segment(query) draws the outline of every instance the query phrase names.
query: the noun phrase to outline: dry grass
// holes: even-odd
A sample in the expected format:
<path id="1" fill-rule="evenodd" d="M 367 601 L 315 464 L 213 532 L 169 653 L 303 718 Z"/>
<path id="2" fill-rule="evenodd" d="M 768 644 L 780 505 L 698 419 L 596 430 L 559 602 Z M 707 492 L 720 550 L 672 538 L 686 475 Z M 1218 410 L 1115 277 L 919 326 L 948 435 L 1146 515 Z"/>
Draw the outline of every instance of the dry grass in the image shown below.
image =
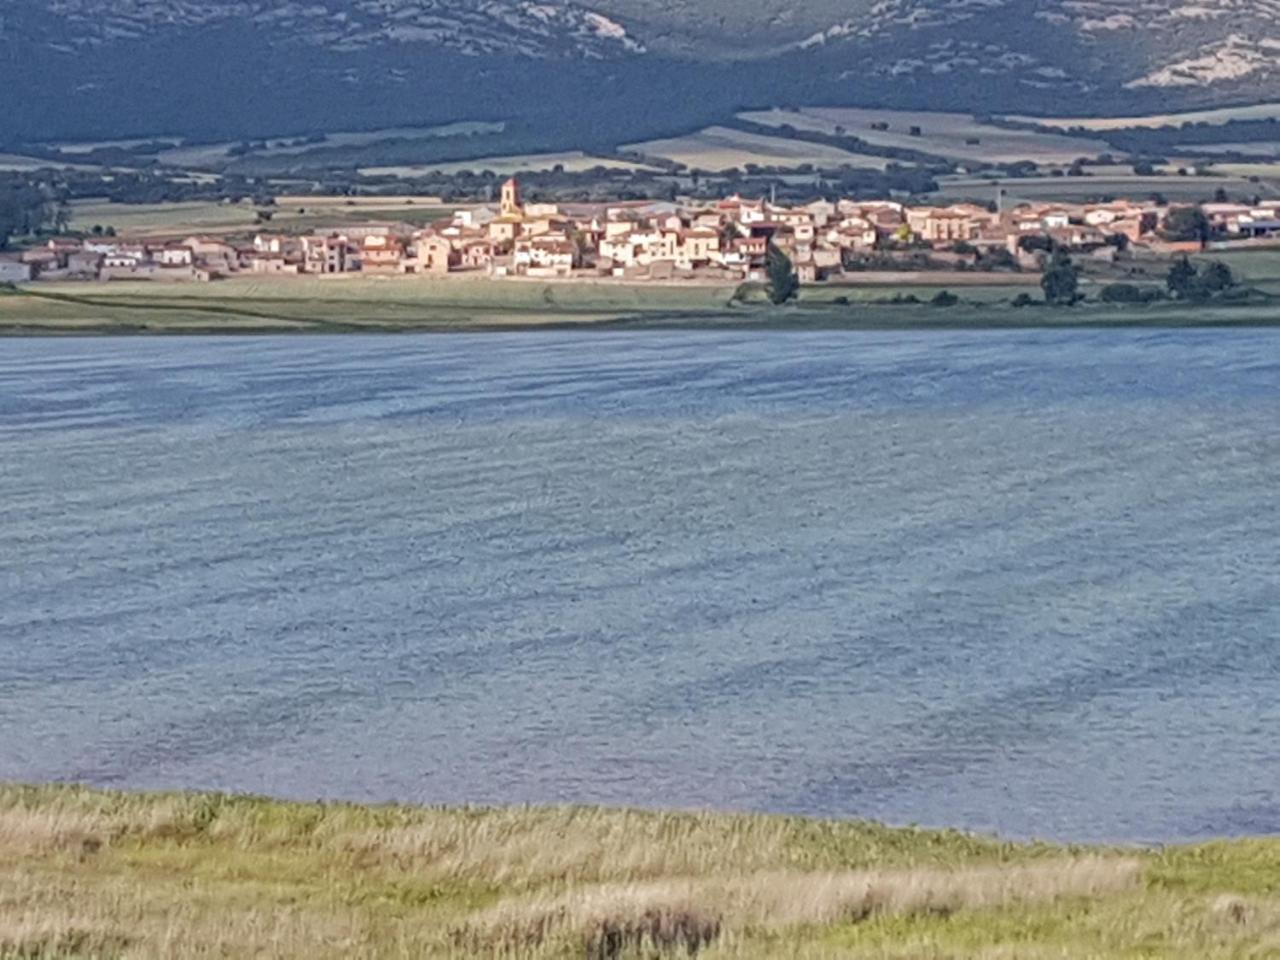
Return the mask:
<path id="1" fill-rule="evenodd" d="M 822 167 L 849 166 L 883 170 L 888 162 L 886 158 L 849 152 L 834 146 L 756 134 L 720 126 L 713 126 L 689 135 L 626 145 L 623 149 L 684 164 L 690 168 L 716 171 L 745 167 L 748 163 L 763 166 L 794 167 L 807 163 Z"/>
<path id="2" fill-rule="evenodd" d="M 615 954 L 621 946 L 698 950 L 725 936 L 736 939 L 859 922 L 878 916 L 950 916 L 959 912 L 1001 909 L 1068 898 L 1094 898 L 1138 887 L 1140 864 L 1126 859 L 1087 857 L 1031 865 L 970 867 L 948 870 L 909 868 L 894 870 L 801 873 L 794 871 L 669 879 L 641 884 L 609 884 L 574 889 L 564 893 L 506 900 L 468 920 L 456 937 L 463 946 L 481 951 L 508 949 L 533 950 L 582 943 L 589 953 Z"/>
<path id="3" fill-rule="evenodd" d="M 1061 117 L 1053 118 L 1012 115 L 1008 119 L 1019 122 L 1032 123 L 1064 129 L 1077 128 L 1095 131 L 1102 131 L 1131 128 L 1179 127 L 1185 123 L 1219 125 L 1235 120 L 1263 120 L 1280 117 L 1280 103 L 1263 103 L 1247 106 L 1220 108 L 1179 113 L 1118 117 Z"/>
<path id="4" fill-rule="evenodd" d="M 206 795 L 130 795 L 75 787 L 0 787 L 0 958 L 409 957 L 677 957 L 798 957 L 1211 958 L 1272 956 L 1280 945 L 1280 841 L 1244 841 L 1151 852 L 1072 849 L 1041 844 L 1014 844 L 957 833 L 788 817 L 573 808 L 456 810 L 302 804 Z"/>

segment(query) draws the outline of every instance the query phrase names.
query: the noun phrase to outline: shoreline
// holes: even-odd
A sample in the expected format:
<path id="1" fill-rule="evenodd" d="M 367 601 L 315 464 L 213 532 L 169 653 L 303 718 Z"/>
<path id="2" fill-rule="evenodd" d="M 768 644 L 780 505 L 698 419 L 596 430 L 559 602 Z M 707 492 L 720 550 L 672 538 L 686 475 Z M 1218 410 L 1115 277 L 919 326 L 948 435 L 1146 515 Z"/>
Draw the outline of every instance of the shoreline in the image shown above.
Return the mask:
<path id="1" fill-rule="evenodd" d="M 301 802 L 195 792 L 135 793 L 68 785 L 0 785 L 0 955 L 194 956 L 268 954 L 280 957 L 475 956 L 586 957 L 673 956 L 708 950 L 708 956 L 1047 956 L 1101 960 L 1135 955 L 1227 958 L 1266 948 L 1280 912 L 1280 838 L 1247 838 L 1153 848 L 1009 841 L 965 832 L 780 815 L 587 807 L 451 808 Z"/>

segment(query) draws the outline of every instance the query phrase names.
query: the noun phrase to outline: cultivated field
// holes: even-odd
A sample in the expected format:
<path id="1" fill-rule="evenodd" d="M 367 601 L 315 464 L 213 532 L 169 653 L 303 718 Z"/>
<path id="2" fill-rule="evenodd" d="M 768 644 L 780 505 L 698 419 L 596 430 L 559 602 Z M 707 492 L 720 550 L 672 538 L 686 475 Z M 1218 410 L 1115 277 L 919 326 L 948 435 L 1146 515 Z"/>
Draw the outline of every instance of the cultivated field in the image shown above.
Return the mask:
<path id="1" fill-rule="evenodd" d="M 358 172 L 363 176 L 391 176 L 409 178 L 434 172 L 450 174 L 466 171 L 477 172 L 490 171 L 498 175 L 507 175 L 528 171 L 549 171 L 558 166 L 569 172 L 577 172 L 600 167 L 631 170 L 652 169 L 643 165 L 617 159 L 590 155 L 580 151 L 487 157 L 463 161 L 433 164 L 364 167 Z"/>
<path id="2" fill-rule="evenodd" d="M 239 279 L 206 284 L 127 282 L 97 283 L 39 283 L 16 290 L 0 287 L 0 335 L 77 333 L 434 332 L 524 329 L 610 324 L 667 329 L 731 328 L 812 329 L 977 329 L 1003 327 L 1276 325 L 1280 320 L 1280 284 L 1265 279 L 1276 263 L 1258 256 L 1239 272 L 1252 286 L 1277 295 L 1275 302 L 1205 305 L 1164 302 L 1142 307 L 1090 303 L 1062 309 L 1013 307 L 1011 301 L 1022 292 L 1040 300 L 1036 274 L 856 273 L 843 283 L 802 287 L 798 303 L 779 308 L 769 305 L 761 285 L 627 283 L 608 280 L 555 282 L 457 277 Z M 957 295 L 961 302 L 948 308 L 929 303 L 943 289 Z M 1131 279 L 1162 286 L 1164 263 L 1152 274 Z M 1085 279 L 1084 293 L 1096 293 L 1098 280 Z M 1233 255 L 1210 256 L 1232 262 Z"/>
<path id="3" fill-rule="evenodd" d="M 1206 253 L 1204 259 L 1223 262 L 1228 265 L 1241 282 L 1280 298 L 1280 248 L 1254 250 L 1212 251 Z"/>
<path id="4" fill-rule="evenodd" d="M 1267 181 L 1280 181 L 1280 161 L 1275 162 L 1236 162 L 1214 163 L 1213 168 L 1215 172 L 1243 178 L 1257 178 Z"/>
<path id="5" fill-rule="evenodd" d="M 1184 112 L 1180 113 L 1119 117 L 1058 117 L 1052 118 L 1012 115 L 1006 118 L 1012 121 L 1066 129 L 1077 128 L 1094 131 L 1102 131 L 1132 128 L 1147 128 L 1178 127 L 1184 124 L 1198 124 L 1222 125 L 1234 120 L 1244 121 L 1280 118 L 1280 103 L 1264 103 L 1253 105 Z"/>
<path id="6" fill-rule="evenodd" d="M 149 958 L 246 957 L 306 958 L 399 957 L 704 957 L 997 958 L 1081 960 L 1157 957 L 1190 960 L 1274 956 L 1280 945 L 1280 840 L 1246 840 L 1150 851 L 1015 844 L 957 833 L 788 817 L 567 808 L 454 810 L 302 804 L 209 795 L 128 795 L 68 787 L 24 788 L 0 787 L 0 956 Z"/>
<path id="7" fill-rule="evenodd" d="M 78 170 L 90 171 L 100 169 L 93 166 L 64 161 L 57 161 L 40 158 L 8 153 L 0 153 L 0 171 L 21 172 L 27 172 L 45 169 Z"/>
<path id="8" fill-rule="evenodd" d="M 849 166 L 883 170 L 888 162 L 885 158 L 853 153 L 834 147 L 777 137 L 763 136 L 720 126 L 713 126 L 689 135 L 626 145 L 623 149 L 684 164 L 693 169 L 719 171 L 754 164 L 761 166 L 795 167 L 805 163 L 828 167 Z"/>
<path id="9" fill-rule="evenodd" d="M 1041 164 L 1068 163 L 1082 157 L 1093 157 L 1109 151 L 1108 145 L 1101 140 L 1020 130 L 1010 130 L 981 123 L 966 114 L 847 108 L 804 108 L 797 112 L 778 110 L 745 112 L 739 115 L 742 119 L 772 126 L 791 125 L 797 129 L 836 133 L 838 129 L 878 146 L 911 149 L 955 159 L 986 163 L 1030 160 Z M 872 130 L 872 124 L 888 124 L 888 130 Z M 920 135 L 912 136 L 911 127 L 920 127 Z"/>
<path id="10" fill-rule="evenodd" d="M 268 330 L 317 332 L 479 329 L 596 323 L 652 313 L 675 316 L 726 310 L 736 287 L 716 285 L 621 284 L 609 281 L 563 283 L 462 277 L 442 279 L 416 277 L 366 278 L 354 277 L 238 279 L 205 284 L 130 282 L 92 283 L 42 283 L 0 295 L 0 332 L 17 332 L 81 330 L 167 332 Z"/>
<path id="11" fill-rule="evenodd" d="M 1211 144 L 1197 144 L 1187 148 L 1208 154 L 1235 153 L 1251 156 L 1280 159 L 1280 140 L 1274 141 L 1240 142 L 1231 142 Z"/>
<path id="12" fill-rule="evenodd" d="M 255 207 L 246 201 L 238 204 L 203 201 L 144 204 L 123 204 L 94 200 L 79 200 L 69 204 L 69 228 L 74 231 L 88 231 L 94 226 L 112 226 L 121 235 L 140 236 L 203 232 L 222 232 L 253 229 L 255 221 Z"/>
<path id="13" fill-rule="evenodd" d="M 1126 197 L 1140 200 L 1158 194 L 1173 202 L 1202 202 L 1212 200 L 1219 187 L 1234 197 L 1250 196 L 1259 191 L 1259 186 L 1239 176 L 1139 176 L 1131 175 L 1111 176 L 1004 178 L 939 177 L 939 190 L 929 197 L 936 201 L 974 200 L 984 202 L 995 200 L 996 188 L 1003 188 L 1005 205 L 1020 202 L 1082 202 L 1101 199 Z"/>
<path id="14" fill-rule="evenodd" d="M 303 154 L 311 151 L 329 148 L 374 146 L 385 141 L 463 137 L 475 134 L 501 132 L 506 124 L 499 122 L 464 121 L 440 126 L 387 128 L 369 131 L 339 131 L 327 134 L 324 141 L 317 143 L 295 143 L 299 138 L 278 137 L 265 139 L 265 147 L 254 150 L 249 156 L 262 157 Z M 230 153 L 239 141 L 228 141 L 208 144 L 176 145 L 159 153 L 156 158 L 167 166 L 196 169 L 218 169 L 239 158 Z M 95 146 L 111 144 L 87 144 L 90 150 Z"/>
<path id="15" fill-rule="evenodd" d="M 376 220 L 398 220 L 416 223 L 425 223 L 449 216 L 456 207 L 442 205 L 437 199 L 426 197 L 347 198 L 343 197 L 294 197 L 282 196 L 271 210 L 272 218 L 269 222 L 257 222 L 258 208 L 250 202 L 228 203 L 205 201 L 149 204 L 124 204 L 93 200 L 75 201 L 69 206 L 71 230 L 88 231 L 95 225 L 113 227 L 121 236 L 152 237 L 244 233 L 260 230 L 305 231 L 343 223 Z"/>

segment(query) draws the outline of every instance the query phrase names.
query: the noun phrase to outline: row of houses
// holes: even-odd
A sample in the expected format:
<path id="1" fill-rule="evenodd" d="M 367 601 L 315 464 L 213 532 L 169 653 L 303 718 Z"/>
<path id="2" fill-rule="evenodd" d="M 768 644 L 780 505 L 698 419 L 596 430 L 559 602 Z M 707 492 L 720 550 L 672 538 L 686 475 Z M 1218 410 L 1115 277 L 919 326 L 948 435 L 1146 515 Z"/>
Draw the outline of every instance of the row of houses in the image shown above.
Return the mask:
<path id="1" fill-rule="evenodd" d="M 839 273 L 854 260 L 874 254 L 882 260 L 927 251 L 932 260 L 959 265 L 995 251 L 1005 251 L 1018 265 L 1034 267 L 1045 239 L 1057 246 L 1112 257 L 1122 244 L 1162 246 L 1161 231 L 1174 207 L 1130 200 L 1083 204 L 1024 204 L 1005 209 L 966 203 L 943 206 L 909 206 L 896 201 L 820 200 L 794 207 L 737 196 L 699 207 L 663 202 L 564 205 L 523 202 L 514 178 L 503 185 L 499 206 L 460 209 L 450 219 L 424 228 L 402 223 L 366 223 L 301 235 L 262 232 L 242 244 L 200 235 L 158 243 L 111 238 L 55 239 L 15 260 L 0 261 L 0 282 L 41 278 L 147 279 L 197 281 L 238 274 L 270 276 L 347 274 L 440 276 L 467 271 L 489 275 L 567 278 L 584 273 L 630 279 L 656 279 L 703 275 L 739 279 L 762 278 L 770 245 L 787 252 L 803 282 Z M 1209 203 L 1200 207 L 1214 233 L 1230 238 L 1280 237 L 1280 201 L 1258 204 Z"/>

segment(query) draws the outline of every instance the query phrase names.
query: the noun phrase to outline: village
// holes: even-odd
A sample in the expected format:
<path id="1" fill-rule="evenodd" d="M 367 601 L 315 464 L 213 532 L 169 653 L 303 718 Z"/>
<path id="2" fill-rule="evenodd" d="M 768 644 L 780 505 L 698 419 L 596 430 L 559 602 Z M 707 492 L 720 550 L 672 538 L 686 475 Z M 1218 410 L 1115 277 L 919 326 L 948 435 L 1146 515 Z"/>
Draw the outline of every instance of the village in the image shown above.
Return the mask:
<path id="1" fill-rule="evenodd" d="M 265 277 L 364 275 L 442 278 L 454 275 L 512 278 L 746 282 L 764 280 L 771 246 L 788 256 L 801 284 L 836 279 L 861 269 L 1039 270 L 1048 252 L 1059 249 L 1107 263 L 1135 250 L 1160 254 L 1280 244 L 1280 200 L 1208 203 L 1190 207 L 1127 199 L 1093 203 L 907 205 L 893 200 L 819 200 L 795 207 L 736 196 L 702 205 L 647 201 L 587 205 L 524 202 L 517 179 L 503 184 L 499 205 L 465 208 L 427 227 L 395 222 L 368 222 L 299 234 L 260 232 L 244 239 L 206 235 L 137 239 L 121 236 L 58 237 L 0 260 L 0 283 L 61 280 L 202 282 L 240 276 Z M 1201 225 L 1195 236 L 1186 235 L 1187 212 Z"/>

